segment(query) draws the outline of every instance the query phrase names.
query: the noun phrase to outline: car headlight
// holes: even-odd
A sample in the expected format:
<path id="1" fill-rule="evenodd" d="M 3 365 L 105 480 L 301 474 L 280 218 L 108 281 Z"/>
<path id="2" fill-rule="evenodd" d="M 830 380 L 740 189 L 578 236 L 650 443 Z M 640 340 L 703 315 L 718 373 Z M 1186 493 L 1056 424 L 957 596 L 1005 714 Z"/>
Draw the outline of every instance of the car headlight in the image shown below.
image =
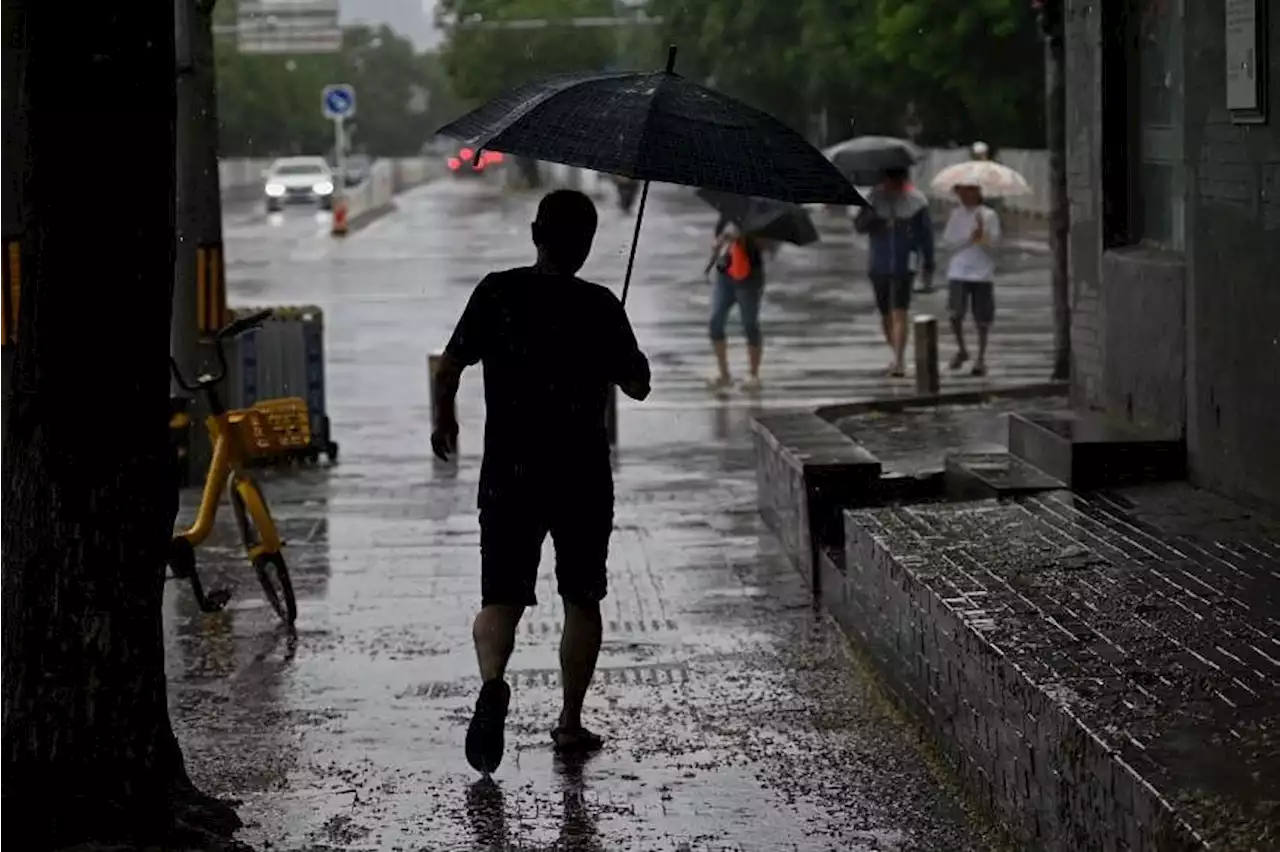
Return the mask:
<path id="1" fill-rule="evenodd" d="M 285 194 L 285 187 L 282 185 L 274 183 L 270 183 L 266 185 L 265 190 L 266 194 L 271 197 L 279 197 Z"/>
<path id="2" fill-rule="evenodd" d="M 328 181 L 320 181 L 313 185 L 313 191 L 318 195 L 327 195 L 333 192 L 334 187 L 332 183 Z"/>

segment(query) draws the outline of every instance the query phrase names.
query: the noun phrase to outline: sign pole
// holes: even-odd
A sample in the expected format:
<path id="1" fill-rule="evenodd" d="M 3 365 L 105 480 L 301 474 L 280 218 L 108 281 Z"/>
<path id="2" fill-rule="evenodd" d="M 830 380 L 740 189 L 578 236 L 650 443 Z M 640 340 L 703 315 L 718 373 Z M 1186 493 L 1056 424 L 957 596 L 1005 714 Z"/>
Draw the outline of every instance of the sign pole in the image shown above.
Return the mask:
<path id="1" fill-rule="evenodd" d="M 355 90 L 349 84 L 332 84 L 324 87 L 322 94 L 322 114 L 334 123 L 334 154 L 335 172 L 331 198 L 333 217 L 332 234 L 337 235 L 347 234 L 347 204 L 345 188 L 346 180 L 346 149 L 344 121 L 356 114 Z"/>
<path id="2" fill-rule="evenodd" d="M 337 172 L 334 183 L 334 197 L 335 203 L 345 200 L 345 153 L 344 122 L 343 117 L 335 117 L 333 121 L 334 127 L 335 165 Z"/>

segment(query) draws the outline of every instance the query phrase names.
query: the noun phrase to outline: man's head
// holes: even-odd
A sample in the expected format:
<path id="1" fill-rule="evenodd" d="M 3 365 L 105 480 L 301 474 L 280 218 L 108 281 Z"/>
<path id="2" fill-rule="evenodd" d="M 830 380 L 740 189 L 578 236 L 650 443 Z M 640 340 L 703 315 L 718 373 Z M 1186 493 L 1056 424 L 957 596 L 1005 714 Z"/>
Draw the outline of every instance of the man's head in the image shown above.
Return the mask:
<path id="1" fill-rule="evenodd" d="M 990 158 L 990 149 L 986 142 L 979 140 L 972 143 L 971 148 L 971 153 L 972 159 L 979 160 L 985 160 Z"/>
<path id="2" fill-rule="evenodd" d="M 885 188 L 893 192 L 902 192 L 906 185 L 908 174 L 907 169 L 903 168 L 890 168 L 883 171 L 883 184 Z"/>
<path id="3" fill-rule="evenodd" d="M 573 275 L 583 266 L 590 251 L 597 225 L 597 215 L 593 202 L 583 193 L 572 190 L 555 190 L 543 197 L 539 205 L 536 218 L 531 227 L 532 239 L 538 249 L 539 262 L 559 273 Z"/>
<path id="4" fill-rule="evenodd" d="M 983 198 L 981 189 L 977 186 L 965 185 L 955 185 L 954 191 L 960 202 L 964 207 L 971 208 L 977 206 L 983 203 Z"/>

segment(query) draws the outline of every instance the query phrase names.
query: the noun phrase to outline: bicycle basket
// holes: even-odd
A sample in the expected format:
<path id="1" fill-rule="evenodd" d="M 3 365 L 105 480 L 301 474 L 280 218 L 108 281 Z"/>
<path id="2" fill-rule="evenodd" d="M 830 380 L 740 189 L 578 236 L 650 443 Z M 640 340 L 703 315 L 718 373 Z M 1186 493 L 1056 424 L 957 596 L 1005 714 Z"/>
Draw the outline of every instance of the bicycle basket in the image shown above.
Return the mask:
<path id="1" fill-rule="evenodd" d="M 305 400 L 295 397 L 259 401 L 250 408 L 232 412 L 229 419 L 243 439 L 245 451 L 249 457 L 260 458 L 286 454 L 306 450 L 311 444 L 310 416 Z"/>

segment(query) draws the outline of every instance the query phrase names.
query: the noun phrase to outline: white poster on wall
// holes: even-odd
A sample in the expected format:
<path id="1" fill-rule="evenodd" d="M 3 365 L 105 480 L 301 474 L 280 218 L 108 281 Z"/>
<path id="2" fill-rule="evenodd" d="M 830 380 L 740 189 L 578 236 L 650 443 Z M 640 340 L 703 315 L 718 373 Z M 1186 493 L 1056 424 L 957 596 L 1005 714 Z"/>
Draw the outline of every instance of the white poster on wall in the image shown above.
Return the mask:
<path id="1" fill-rule="evenodd" d="M 1226 98 L 1228 110 L 1255 110 L 1260 109 L 1258 77 L 1258 0 L 1225 0 L 1225 14 Z"/>

